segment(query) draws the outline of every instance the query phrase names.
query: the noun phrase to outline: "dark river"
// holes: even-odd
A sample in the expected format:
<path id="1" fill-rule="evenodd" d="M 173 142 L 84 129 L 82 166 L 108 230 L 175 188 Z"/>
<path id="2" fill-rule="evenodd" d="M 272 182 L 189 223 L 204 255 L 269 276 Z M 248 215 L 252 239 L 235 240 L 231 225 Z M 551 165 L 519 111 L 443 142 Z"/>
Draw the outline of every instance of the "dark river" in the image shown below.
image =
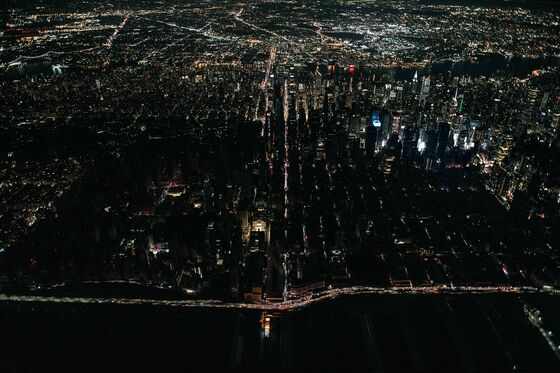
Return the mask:
<path id="1" fill-rule="evenodd" d="M 523 78 L 529 75 L 533 70 L 560 66 L 560 58 L 555 57 L 526 58 L 518 56 L 509 57 L 495 54 L 481 56 L 475 61 L 460 61 L 456 62 L 450 61 L 436 62 L 432 64 L 431 68 L 417 70 L 419 75 L 432 74 L 432 75 L 445 74 L 451 74 L 451 76 L 470 76 L 474 77 L 487 76 L 497 72 L 505 72 L 519 78 Z M 416 69 L 396 69 L 396 80 L 412 80 Z"/>
<path id="2" fill-rule="evenodd" d="M 508 57 L 496 54 L 480 56 L 477 61 L 461 61 L 457 62 L 447 61 L 433 63 L 430 69 L 422 69 L 418 70 L 419 75 L 431 74 L 435 75 L 442 74 L 451 74 L 451 76 L 470 76 L 475 77 L 484 76 L 488 76 L 499 71 L 509 73 L 516 77 L 523 78 L 530 74 L 533 70 L 551 67 L 560 67 L 560 57 L 523 58 L 518 56 Z M 24 76 L 29 75 L 63 75 L 69 72 L 78 72 L 81 70 L 76 67 L 68 67 L 57 65 L 47 61 L 29 61 L 18 66 L 10 68 L 2 75 L 3 78 L 9 80 L 19 79 Z M 404 69 L 400 68 L 396 70 L 396 80 L 412 80 L 416 69 Z"/>
<path id="3" fill-rule="evenodd" d="M 551 331 L 556 344 L 560 333 L 560 299 L 551 295 L 538 295 L 519 297 L 515 295 L 457 296 L 360 296 L 336 299 L 295 311 L 273 314 L 268 338 L 262 336 L 259 310 L 188 309 L 158 306 L 93 304 L 25 303 L 0 302 L 0 372 L 210 372 L 371 372 L 375 371 L 392 372 L 560 372 L 560 362 L 535 325 L 530 322 L 523 310 L 523 304 L 540 309 L 545 329 Z"/>

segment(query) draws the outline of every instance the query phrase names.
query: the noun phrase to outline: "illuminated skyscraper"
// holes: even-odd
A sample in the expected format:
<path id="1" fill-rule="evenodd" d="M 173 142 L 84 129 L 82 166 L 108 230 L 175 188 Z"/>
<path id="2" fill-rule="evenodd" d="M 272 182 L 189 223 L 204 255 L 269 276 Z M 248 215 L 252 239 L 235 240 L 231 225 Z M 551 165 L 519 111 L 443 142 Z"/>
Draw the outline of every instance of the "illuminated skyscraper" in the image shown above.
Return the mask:
<path id="1" fill-rule="evenodd" d="M 381 170 L 386 178 L 387 177 L 391 176 L 394 171 L 394 165 L 396 160 L 399 156 L 401 151 L 401 146 L 397 134 L 392 134 L 387 142 L 386 148 L 384 150 L 383 159 L 381 165 Z"/>
<path id="2" fill-rule="evenodd" d="M 495 162 L 500 165 L 503 161 L 509 154 L 513 145 L 513 142 L 514 138 L 512 132 L 508 132 L 503 134 L 503 135 L 499 141 L 496 155 Z"/>

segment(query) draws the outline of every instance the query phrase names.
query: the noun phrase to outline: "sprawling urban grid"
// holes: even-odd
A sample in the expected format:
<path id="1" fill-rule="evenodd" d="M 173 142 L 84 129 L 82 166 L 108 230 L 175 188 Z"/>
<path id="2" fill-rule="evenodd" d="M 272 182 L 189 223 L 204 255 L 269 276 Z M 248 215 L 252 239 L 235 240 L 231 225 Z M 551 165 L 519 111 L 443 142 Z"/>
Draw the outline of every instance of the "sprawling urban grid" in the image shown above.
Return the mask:
<path id="1" fill-rule="evenodd" d="M 136 304 L 263 310 L 262 333 L 270 335 L 270 313 L 297 309 L 330 299 L 355 295 L 545 294 L 553 298 L 560 290 L 560 10 L 544 6 L 495 6 L 423 1 L 146 1 L 42 1 L 14 2 L 0 12 L 0 212 L 0 301 Z M 560 340 L 541 325 L 541 310 L 522 300 L 527 319 L 539 329 L 556 356 L 560 359 Z M 90 295 L 91 288 L 123 285 L 164 294 L 160 297 Z"/>

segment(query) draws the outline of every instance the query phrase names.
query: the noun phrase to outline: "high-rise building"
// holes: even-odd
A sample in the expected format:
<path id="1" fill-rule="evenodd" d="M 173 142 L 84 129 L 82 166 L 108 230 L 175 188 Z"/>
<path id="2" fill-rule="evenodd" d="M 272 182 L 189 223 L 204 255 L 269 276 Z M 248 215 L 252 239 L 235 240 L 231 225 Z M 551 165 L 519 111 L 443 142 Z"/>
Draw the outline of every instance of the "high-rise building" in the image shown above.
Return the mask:
<path id="1" fill-rule="evenodd" d="M 436 155 L 440 159 L 444 157 L 447 146 L 448 146 L 450 129 L 450 125 L 449 123 L 441 122 L 438 129 L 437 142 L 437 151 Z"/>
<path id="2" fill-rule="evenodd" d="M 420 94 L 420 104 L 422 107 L 425 103 L 430 93 L 430 76 L 424 76 L 422 79 L 421 89 Z"/>
<path id="3" fill-rule="evenodd" d="M 373 158 L 376 148 L 377 136 L 378 132 L 378 128 L 372 125 L 368 125 L 366 128 L 366 132 L 365 134 L 366 138 L 365 142 L 366 156 L 369 159 Z"/>
<path id="4" fill-rule="evenodd" d="M 383 159 L 381 165 L 381 169 L 385 177 L 391 176 L 394 171 L 394 165 L 396 160 L 399 156 L 401 152 L 401 145 L 398 138 L 398 134 L 391 134 L 384 150 Z"/>
<path id="5" fill-rule="evenodd" d="M 501 164 L 503 161 L 509 154 L 513 145 L 514 139 L 513 135 L 512 133 L 508 131 L 508 132 L 504 133 L 500 139 L 498 144 L 497 151 L 495 159 L 496 164 Z"/>

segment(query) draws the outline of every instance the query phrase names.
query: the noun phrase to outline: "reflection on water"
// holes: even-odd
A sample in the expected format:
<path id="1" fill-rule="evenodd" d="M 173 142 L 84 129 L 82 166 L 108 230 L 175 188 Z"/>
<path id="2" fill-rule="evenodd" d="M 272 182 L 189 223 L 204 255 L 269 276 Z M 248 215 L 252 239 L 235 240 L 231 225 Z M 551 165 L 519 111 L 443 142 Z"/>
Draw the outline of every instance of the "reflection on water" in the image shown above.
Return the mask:
<path id="1" fill-rule="evenodd" d="M 516 77 L 523 78 L 529 75 L 534 70 L 549 67 L 556 67 L 560 66 L 560 57 L 549 57 L 529 58 L 517 56 L 506 56 L 495 54 L 480 56 L 477 60 L 472 61 L 464 60 L 455 62 L 453 61 L 444 61 L 432 63 L 431 68 L 421 69 L 417 70 L 419 74 L 431 74 L 435 75 L 442 74 L 449 74 L 452 76 L 470 76 L 475 77 L 484 76 L 488 76 L 499 71 L 507 72 Z M 396 79 L 401 80 L 412 80 L 416 69 L 397 69 L 396 74 Z"/>

